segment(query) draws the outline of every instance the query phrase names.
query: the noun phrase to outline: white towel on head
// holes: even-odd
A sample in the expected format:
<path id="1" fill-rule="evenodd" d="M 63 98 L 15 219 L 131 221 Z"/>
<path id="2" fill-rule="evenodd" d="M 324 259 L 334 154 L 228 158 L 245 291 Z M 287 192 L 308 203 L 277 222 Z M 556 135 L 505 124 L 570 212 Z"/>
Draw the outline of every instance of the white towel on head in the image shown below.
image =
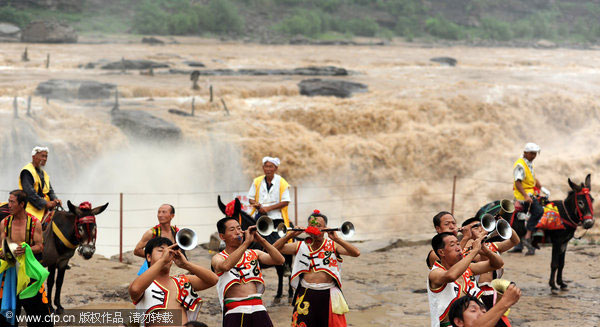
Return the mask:
<path id="1" fill-rule="evenodd" d="M 45 152 L 49 153 L 49 149 L 46 147 L 37 146 L 33 148 L 31 154 L 33 157 L 36 154 L 40 152 Z"/>
<path id="2" fill-rule="evenodd" d="M 264 156 L 262 160 L 263 164 L 263 166 L 266 162 L 270 162 L 272 163 L 276 166 L 278 167 L 280 164 L 280 159 L 275 157 Z"/>

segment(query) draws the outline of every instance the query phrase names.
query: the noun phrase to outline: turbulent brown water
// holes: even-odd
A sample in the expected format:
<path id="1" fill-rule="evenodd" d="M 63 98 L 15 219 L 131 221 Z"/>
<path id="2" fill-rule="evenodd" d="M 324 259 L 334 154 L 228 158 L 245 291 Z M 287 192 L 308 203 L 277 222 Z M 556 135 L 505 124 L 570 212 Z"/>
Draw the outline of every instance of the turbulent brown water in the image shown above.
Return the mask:
<path id="1" fill-rule="evenodd" d="M 118 251 L 118 192 L 124 192 L 125 250 L 132 248 L 144 230 L 156 223 L 155 211 L 162 202 L 173 203 L 177 207 L 176 224 L 196 228 L 204 241 L 214 229 L 214 223 L 220 216 L 215 204 L 217 192 L 227 199 L 248 189 L 252 177 L 261 173 L 260 160 L 265 154 L 282 158 L 280 173 L 298 188 L 298 215 L 301 222 L 316 207 L 330 216 L 333 225 L 349 219 L 356 224 L 359 238 L 386 236 L 410 237 L 431 232 L 431 218 L 437 211 L 451 209 L 452 176 L 457 176 L 455 211 L 460 222 L 488 201 L 511 196 L 511 167 L 527 141 L 539 143 L 543 150 L 536 160 L 538 179 L 553 192 L 553 198 L 565 198 L 568 176 L 580 182 L 590 172 L 595 189 L 599 159 L 600 130 L 598 88 L 600 77 L 598 50 L 427 47 L 400 43 L 388 46 L 267 46 L 181 38 L 178 44 L 151 46 L 136 43 L 77 44 L 73 45 L 4 44 L 0 45 L 0 196 L 16 186 L 18 171 L 29 159 L 29 150 L 38 143 L 52 147 L 47 169 L 61 198 L 77 202 L 90 199 L 94 205 L 110 201 L 109 211 L 99 218 L 99 253 L 112 255 Z M 184 60 L 202 60 L 208 68 L 283 68 L 334 65 L 356 73 L 343 79 L 369 84 L 369 92 L 344 99 L 299 96 L 297 84 L 302 76 L 269 76 L 201 77 L 200 91 L 192 91 L 188 75 L 171 75 L 157 69 L 153 77 L 130 71 L 126 73 L 79 69 L 78 65 L 103 59 L 116 60 L 123 58 L 165 61 L 175 68 L 188 69 Z M 33 97 L 33 118 L 24 115 L 25 97 L 34 93 L 37 84 L 51 78 L 95 80 L 117 84 L 121 97 L 121 109 L 146 111 L 180 126 L 184 136 L 179 146 L 170 147 L 149 142 L 132 143 L 110 120 L 111 101 L 62 102 Z M 196 100 L 196 117 L 182 117 L 167 113 L 169 107 L 189 111 L 193 95 Z M 459 61 L 455 68 L 428 61 L 436 56 L 451 56 Z M 20 97 L 20 119 L 12 119 L 12 97 Z M 213 85 L 217 102 L 208 103 L 208 85 Z M 20 62 L 20 55 L 27 45 L 31 62 Z M 51 53 L 51 68 L 45 69 L 46 53 Z M 225 115 L 220 99 L 224 99 L 231 114 Z"/>

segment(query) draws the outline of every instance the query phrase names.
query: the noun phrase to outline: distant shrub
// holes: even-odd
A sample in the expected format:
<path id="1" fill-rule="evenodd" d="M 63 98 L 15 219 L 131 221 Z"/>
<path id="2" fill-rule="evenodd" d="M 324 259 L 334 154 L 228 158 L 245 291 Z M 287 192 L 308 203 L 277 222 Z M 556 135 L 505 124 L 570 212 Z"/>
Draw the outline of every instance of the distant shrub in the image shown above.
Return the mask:
<path id="1" fill-rule="evenodd" d="M 492 18 L 482 18 L 481 21 L 481 25 L 480 29 L 483 30 L 484 34 L 486 38 L 501 41 L 507 41 L 513 39 L 513 34 L 510 23 L 502 21 Z"/>
<path id="2" fill-rule="evenodd" d="M 434 18 L 430 18 L 425 21 L 425 28 L 426 32 L 433 36 L 438 37 L 443 39 L 454 40 L 458 40 L 463 38 L 463 34 L 461 28 L 456 24 L 440 16 Z"/>
<path id="3" fill-rule="evenodd" d="M 347 31 L 355 35 L 371 37 L 376 35 L 380 28 L 376 21 L 371 18 L 366 18 L 362 19 L 352 19 L 347 22 Z"/>
<path id="4" fill-rule="evenodd" d="M 301 9 L 296 11 L 293 15 L 282 20 L 282 21 L 275 25 L 275 30 L 288 35 L 304 35 L 313 37 L 322 32 L 322 21 L 318 11 Z"/>
<path id="5" fill-rule="evenodd" d="M 152 0 L 142 0 L 136 9 L 133 21 L 133 27 L 136 32 L 143 34 L 167 34 L 169 30 L 168 22 L 169 14 L 163 10 L 158 1 Z"/>
<path id="6" fill-rule="evenodd" d="M 23 11 L 17 9 L 10 6 L 0 7 L 0 21 L 3 22 L 11 23 L 18 26 L 22 28 L 26 27 L 31 21 L 31 16 L 27 13 Z"/>
<path id="7" fill-rule="evenodd" d="M 231 2 L 227 0 L 211 0 L 208 6 L 208 16 L 205 11 L 203 19 L 204 19 L 207 26 L 210 31 L 218 33 L 239 34 L 243 32 L 245 23 L 243 18 L 239 14 L 236 6 Z"/>
<path id="8" fill-rule="evenodd" d="M 421 34 L 421 26 L 419 20 L 417 16 L 409 17 L 404 17 L 400 16 L 402 17 L 398 17 L 394 31 L 398 35 L 403 36 L 407 38 L 407 39 L 411 39 Z"/>

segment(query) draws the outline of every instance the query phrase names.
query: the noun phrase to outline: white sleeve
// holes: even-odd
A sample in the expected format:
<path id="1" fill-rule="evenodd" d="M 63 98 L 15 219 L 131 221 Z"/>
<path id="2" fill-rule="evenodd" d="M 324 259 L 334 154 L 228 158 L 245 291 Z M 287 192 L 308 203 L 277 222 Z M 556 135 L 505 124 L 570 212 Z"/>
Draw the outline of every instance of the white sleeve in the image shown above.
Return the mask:
<path id="1" fill-rule="evenodd" d="M 281 196 L 281 202 L 282 202 L 286 201 L 291 202 L 290 194 L 289 190 L 289 186 L 288 188 L 286 188 Z"/>
<path id="2" fill-rule="evenodd" d="M 254 182 L 251 185 L 250 189 L 247 196 L 248 196 L 249 199 L 256 200 L 255 198 L 256 190 Z"/>
<path id="3" fill-rule="evenodd" d="M 521 181 L 524 179 L 525 175 L 524 167 L 520 164 L 517 164 L 513 172 L 514 177 L 514 181 Z"/>

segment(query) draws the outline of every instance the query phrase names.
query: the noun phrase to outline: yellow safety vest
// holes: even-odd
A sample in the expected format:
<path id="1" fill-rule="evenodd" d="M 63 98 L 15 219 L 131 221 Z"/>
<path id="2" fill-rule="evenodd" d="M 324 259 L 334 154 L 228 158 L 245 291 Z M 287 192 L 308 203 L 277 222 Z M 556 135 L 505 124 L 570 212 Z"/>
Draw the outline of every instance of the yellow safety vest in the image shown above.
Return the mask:
<path id="1" fill-rule="evenodd" d="M 536 182 L 534 172 L 530 170 L 523 158 L 519 158 L 513 166 L 513 171 L 519 163 L 524 167 L 525 177 L 521 182 L 524 190 L 527 194 L 534 194 L 534 189 Z M 513 183 L 513 191 L 515 199 L 523 201 L 525 199 L 523 195 L 516 187 L 516 180 Z"/>
<path id="2" fill-rule="evenodd" d="M 255 187 L 255 202 L 259 200 L 260 185 L 265 177 L 265 174 L 254 179 L 253 183 Z M 288 182 L 282 177 L 280 178 L 279 195 L 279 202 L 281 202 L 283 192 L 289 187 Z M 281 211 L 282 217 L 286 226 L 290 227 L 288 212 L 288 205 L 280 209 Z M 254 207 L 250 214 L 252 217 L 256 210 Z"/>
<path id="3" fill-rule="evenodd" d="M 47 173 L 42 169 L 42 171 L 44 174 L 44 179 L 45 183 L 43 186 L 39 176 L 35 168 L 32 163 L 30 163 L 23 167 L 21 172 L 25 170 L 29 171 L 33 177 L 34 181 L 34 185 L 33 186 L 36 193 L 47 201 L 50 201 L 50 197 L 47 195 L 50 191 L 50 179 Z M 37 218 L 41 220 L 43 219 L 45 208 L 39 209 L 35 208 L 30 202 L 26 207 L 26 211 L 33 215 Z M 23 189 L 20 178 L 19 179 L 19 187 L 22 191 Z"/>

